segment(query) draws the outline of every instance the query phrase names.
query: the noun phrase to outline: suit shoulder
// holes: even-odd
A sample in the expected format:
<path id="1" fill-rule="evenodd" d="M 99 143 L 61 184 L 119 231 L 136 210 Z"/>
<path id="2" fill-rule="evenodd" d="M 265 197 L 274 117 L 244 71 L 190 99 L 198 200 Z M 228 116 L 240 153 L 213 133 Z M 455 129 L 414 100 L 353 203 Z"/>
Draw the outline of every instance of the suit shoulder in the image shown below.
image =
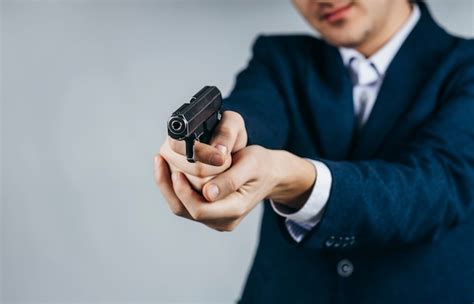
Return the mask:
<path id="1" fill-rule="evenodd" d="M 446 58 L 442 61 L 440 70 L 444 70 L 445 77 L 443 87 L 443 92 L 442 96 L 451 96 L 466 92 L 466 90 L 474 94 L 474 40 L 455 37 L 455 41 L 450 52 L 446 54 Z"/>
<path id="2" fill-rule="evenodd" d="M 465 56 L 471 59 L 471 60 L 474 59 L 474 39 L 472 39 L 458 38 L 458 41 L 456 49 L 460 54 Z"/>
<path id="3" fill-rule="evenodd" d="M 449 58 L 451 63 L 453 67 L 460 71 L 468 71 L 473 74 L 474 70 L 474 39 L 468 39 L 456 37 L 455 42 L 450 54 Z"/>

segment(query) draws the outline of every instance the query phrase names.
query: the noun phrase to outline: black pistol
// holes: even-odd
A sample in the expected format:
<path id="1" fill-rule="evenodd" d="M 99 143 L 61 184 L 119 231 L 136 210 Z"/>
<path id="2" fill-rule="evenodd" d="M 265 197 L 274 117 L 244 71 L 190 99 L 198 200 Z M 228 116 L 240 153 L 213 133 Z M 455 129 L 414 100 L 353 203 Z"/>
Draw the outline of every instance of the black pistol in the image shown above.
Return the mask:
<path id="1" fill-rule="evenodd" d="M 178 140 L 184 140 L 186 144 L 186 154 L 188 162 L 195 162 L 194 155 L 194 141 L 197 140 L 204 143 L 208 143 L 211 138 L 213 130 L 221 119 L 221 113 L 222 99 L 221 94 L 218 88 L 214 86 L 205 86 L 191 98 L 190 102 L 184 104 L 173 112 L 167 123 L 168 135 L 172 138 Z"/>

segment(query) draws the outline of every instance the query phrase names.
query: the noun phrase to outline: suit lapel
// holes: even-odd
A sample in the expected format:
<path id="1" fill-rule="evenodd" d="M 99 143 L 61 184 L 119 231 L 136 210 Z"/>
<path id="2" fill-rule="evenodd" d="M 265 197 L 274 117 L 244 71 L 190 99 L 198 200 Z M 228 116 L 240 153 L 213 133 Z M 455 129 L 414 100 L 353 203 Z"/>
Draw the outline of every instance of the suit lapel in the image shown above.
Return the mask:
<path id="1" fill-rule="evenodd" d="M 388 68 L 373 109 L 367 122 L 354 140 L 354 145 L 350 154 L 350 159 L 359 159 L 370 158 L 375 154 L 390 130 L 396 125 L 397 121 L 402 115 L 410 107 L 423 84 L 434 70 L 449 46 L 451 45 L 453 38 L 446 34 L 432 19 L 425 4 L 420 2 L 421 15 L 420 20 L 406 40 L 392 61 Z"/>
<path id="2" fill-rule="evenodd" d="M 353 130 L 354 112 L 353 108 L 352 87 L 351 79 L 347 70 L 343 64 L 342 59 L 337 49 L 324 43 L 322 48 L 310 48 L 311 67 L 307 76 L 308 99 L 310 103 L 311 114 L 316 132 L 313 136 L 319 140 L 321 156 L 328 159 L 337 160 L 341 160 L 346 158 L 350 148 Z M 322 43 L 317 41 L 314 43 Z"/>

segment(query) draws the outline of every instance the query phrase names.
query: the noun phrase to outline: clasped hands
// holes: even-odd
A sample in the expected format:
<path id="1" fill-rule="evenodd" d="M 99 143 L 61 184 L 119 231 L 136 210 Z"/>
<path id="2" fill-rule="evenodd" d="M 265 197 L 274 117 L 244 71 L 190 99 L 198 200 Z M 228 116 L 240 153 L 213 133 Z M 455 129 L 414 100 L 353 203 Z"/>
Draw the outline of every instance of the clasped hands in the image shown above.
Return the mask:
<path id="1" fill-rule="evenodd" d="M 314 167 L 309 162 L 283 150 L 272 150 L 256 145 L 247 146 L 247 134 L 244 121 L 241 115 L 232 111 L 225 111 L 220 122 L 217 127 L 209 144 L 196 142 L 194 146 L 196 163 L 189 163 L 186 159 L 184 142 L 167 137 L 161 147 L 159 154 L 155 156 L 155 180 L 171 210 L 176 215 L 200 222 L 218 231 L 232 231 L 253 208 L 265 198 L 270 198 L 279 203 L 296 210 L 301 207 L 316 178 Z"/>

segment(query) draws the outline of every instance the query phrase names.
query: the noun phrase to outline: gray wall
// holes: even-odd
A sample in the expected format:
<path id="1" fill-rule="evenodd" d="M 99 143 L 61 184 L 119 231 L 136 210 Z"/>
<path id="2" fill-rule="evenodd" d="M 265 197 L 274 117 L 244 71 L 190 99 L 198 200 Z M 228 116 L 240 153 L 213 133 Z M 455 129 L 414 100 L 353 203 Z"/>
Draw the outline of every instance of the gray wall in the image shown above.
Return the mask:
<path id="1" fill-rule="evenodd" d="M 255 249 L 261 209 L 255 210 L 233 233 L 219 233 L 172 215 L 154 184 L 152 170 L 152 159 L 165 135 L 165 121 L 172 110 L 187 99 L 204 84 L 216 84 L 227 94 L 233 82 L 234 75 L 246 62 L 252 40 L 259 32 L 289 32 L 309 30 L 286 0 L 248 1 L 63 1 L 3 1 L 1 53 L 2 94 L 1 131 L 2 186 L 0 216 L 2 276 L 0 299 L 8 303 L 71 302 L 221 302 L 230 303 L 238 297 Z M 435 16 L 453 32 L 474 36 L 474 0 L 448 1 L 431 1 Z"/>

